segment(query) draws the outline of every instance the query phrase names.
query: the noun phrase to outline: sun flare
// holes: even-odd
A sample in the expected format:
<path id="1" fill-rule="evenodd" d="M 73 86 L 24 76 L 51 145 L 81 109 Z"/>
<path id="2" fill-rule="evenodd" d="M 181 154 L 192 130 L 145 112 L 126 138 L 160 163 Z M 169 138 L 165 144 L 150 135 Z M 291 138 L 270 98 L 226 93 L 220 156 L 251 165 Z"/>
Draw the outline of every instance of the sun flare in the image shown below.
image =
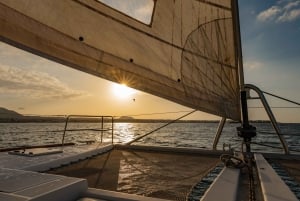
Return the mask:
<path id="1" fill-rule="evenodd" d="M 118 84 L 114 83 L 112 89 L 113 92 L 116 97 L 121 98 L 128 98 L 134 95 L 137 91 L 131 88 L 126 86 L 126 84 Z"/>

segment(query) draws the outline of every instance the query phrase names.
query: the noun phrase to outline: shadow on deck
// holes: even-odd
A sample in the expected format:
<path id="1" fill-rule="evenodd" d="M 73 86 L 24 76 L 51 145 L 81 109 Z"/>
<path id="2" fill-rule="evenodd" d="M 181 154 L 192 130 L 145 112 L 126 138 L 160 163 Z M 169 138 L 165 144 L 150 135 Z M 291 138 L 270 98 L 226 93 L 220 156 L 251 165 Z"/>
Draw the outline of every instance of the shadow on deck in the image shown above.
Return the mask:
<path id="1" fill-rule="evenodd" d="M 210 170 L 216 166 L 219 161 L 218 156 L 207 156 L 199 154 L 194 154 L 174 153 L 154 151 L 148 151 L 125 149 L 114 149 L 114 150 L 94 157 L 83 161 L 49 171 L 47 173 L 63 175 L 67 176 L 87 179 L 89 187 L 140 195 L 173 200 L 184 200 L 192 187 L 204 177 Z"/>

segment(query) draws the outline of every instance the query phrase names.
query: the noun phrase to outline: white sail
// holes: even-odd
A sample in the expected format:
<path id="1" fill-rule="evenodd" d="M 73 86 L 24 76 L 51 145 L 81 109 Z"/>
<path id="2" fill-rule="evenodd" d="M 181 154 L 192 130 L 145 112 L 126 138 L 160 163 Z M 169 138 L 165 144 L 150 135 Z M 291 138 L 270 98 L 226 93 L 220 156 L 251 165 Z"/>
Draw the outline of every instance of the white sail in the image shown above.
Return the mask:
<path id="1" fill-rule="evenodd" d="M 239 100 L 238 61 L 236 53 L 232 5 L 231 0 L 155 0 L 151 23 L 147 25 L 96 0 L 44 0 L 40 1 L 32 0 L 20 1 L 0 0 L 0 28 L 1 40 L 40 55 L 85 72 L 119 83 L 125 83 L 129 86 L 201 111 L 237 120 L 240 120 Z"/>

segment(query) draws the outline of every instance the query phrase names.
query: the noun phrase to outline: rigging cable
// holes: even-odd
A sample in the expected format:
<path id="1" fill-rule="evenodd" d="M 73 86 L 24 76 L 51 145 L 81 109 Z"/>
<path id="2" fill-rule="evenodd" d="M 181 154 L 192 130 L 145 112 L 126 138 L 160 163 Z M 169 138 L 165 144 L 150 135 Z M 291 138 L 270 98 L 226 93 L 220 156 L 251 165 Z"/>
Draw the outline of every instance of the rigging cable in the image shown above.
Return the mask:
<path id="1" fill-rule="evenodd" d="M 174 123 L 179 120 L 197 111 L 198 110 L 194 110 L 180 117 L 165 124 L 147 133 L 132 140 L 127 143 L 126 144 L 126 145 L 130 145 L 131 143 L 135 142 L 144 137 L 148 136 L 148 135 L 153 133 L 173 123 Z"/>
<path id="2" fill-rule="evenodd" d="M 274 107 L 270 106 L 271 108 L 280 109 L 289 109 L 287 108 L 298 109 L 296 108 L 300 109 L 300 107 L 294 106 L 295 107 L 281 106 L 272 106 Z M 263 108 L 265 107 L 259 106 L 251 106 L 247 108 L 256 109 Z"/>
<path id="3" fill-rule="evenodd" d="M 291 103 L 295 104 L 300 106 L 300 103 L 294 101 L 281 97 L 274 94 L 263 91 L 262 92 L 266 94 L 277 98 Z"/>
<path id="4" fill-rule="evenodd" d="M 129 115 L 115 116 L 113 117 L 116 118 L 116 117 L 129 116 L 133 117 L 140 116 L 146 116 L 161 114 L 159 115 L 164 114 L 172 114 L 179 113 L 188 112 L 192 112 L 190 110 L 188 111 L 180 111 L 168 112 L 154 113 L 147 113 L 141 114 Z"/>
<path id="5" fill-rule="evenodd" d="M 275 146 L 262 143 L 252 142 L 250 143 L 253 144 L 263 146 L 272 148 L 277 149 L 283 150 L 282 149 L 282 147 L 279 147 Z M 300 153 L 300 150 L 293 149 L 289 148 L 289 150 L 295 152 Z"/>

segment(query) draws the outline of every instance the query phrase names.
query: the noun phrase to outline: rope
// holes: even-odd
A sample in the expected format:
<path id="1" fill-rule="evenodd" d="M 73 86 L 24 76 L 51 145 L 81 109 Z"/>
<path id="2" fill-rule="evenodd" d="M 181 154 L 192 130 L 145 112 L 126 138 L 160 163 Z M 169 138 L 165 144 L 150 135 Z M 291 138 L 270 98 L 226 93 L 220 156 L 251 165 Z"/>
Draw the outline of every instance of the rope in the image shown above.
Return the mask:
<path id="1" fill-rule="evenodd" d="M 15 134 L 19 134 L 32 133 L 41 133 L 56 132 L 62 132 L 65 130 L 34 130 L 36 131 L 32 130 L 34 131 L 17 131 L 13 132 L 13 131 L 8 133 L 13 134 L 11 133 Z"/>
<path id="2" fill-rule="evenodd" d="M 266 134 L 277 134 L 275 132 L 261 131 L 257 131 L 257 133 Z"/>
<path id="3" fill-rule="evenodd" d="M 244 160 L 241 159 L 232 155 L 228 154 L 224 154 L 220 156 L 220 160 L 223 162 L 226 167 L 239 168 L 239 169 L 245 167 L 246 165 L 244 161 Z"/>
<path id="4" fill-rule="evenodd" d="M 282 106 L 270 106 L 271 108 L 278 109 L 300 109 L 300 107 L 294 106 L 296 107 Z M 265 107 L 259 106 L 252 106 L 247 108 L 254 109 L 260 109 Z"/>
<path id="5" fill-rule="evenodd" d="M 74 129 L 58 130 L 43 130 L 29 131 L 25 131 L 9 132 L 10 133 L 18 134 L 33 133 L 48 133 L 52 132 L 54 133 L 58 132 L 61 133 L 65 131 L 104 131 L 111 130 L 111 128 L 109 129 L 100 129 L 88 128 L 85 128 L 81 129 Z"/>
<path id="6" fill-rule="evenodd" d="M 267 147 L 278 149 L 282 149 L 282 147 L 279 147 L 265 144 L 261 143 L 253 142 L 250 143 L 253 144 L 254 144 Z"/>
<path id="7" fill-rule="evenodd" d="M 250 201 L 254 201 L 256 200 L 255 189 L 255 181 L 253 171 L 253 163 L 252 156 L 248 155 L 244 156 L 247 158 L 243 159 L 245 158 L 242 159 L 229 154 L 225 154 L 221 155 L 220 159 L 224 164 L 227 167 L 233 168 L 237 168 L 241 169 L 245 167 L 246 167 L 248 171 L 249 183 L 249 199 Z"/>
<path id="8" fill-rule="evenodd" d="M 194 110 L 180 117 L 165 124 L 145 134 L 134 139 L 135 140 L 130 141 L 127 143 L 125 144 L 129 145 L 134 142 L 135 142 L 144 137 L 148 136 L 148 135 L 153 133 L 173 123 L 174 123 L 179 120 L 197 111 L 198 110 Z"/>
<path id="9" fill-rule="evenodd" d="M 300 133 L 280 133 L 280 135 L 285 136 L 300 136 Z M 277 134 L 273 132 L 261 131 L 257 131 L 257 133 L 266 134 L 275 134 L 273 135 Z"/>
<path id="10" fill-rule="evenodd" d="M 281 97 L 274 94 L 263 91 L 262 92 L 264 93 L 277 98 L 283 100 L 285 100 L 286 101 L 300 106 L 300 103 L 294 101 Z"/>
<path id="11" fill-rule="evenodd" d="M 278 147 L 274 146 L 261 143 L 253 142 L 251 142 L 251 144 L 255 144 L 258 145 L 272 148 L 277 149 L 282 149 L 282 147 Z M 289 151 L 291 151 L 295 152 L 300 153 L 300 150 L 293 149 L 289 148 Z"/>
<path id="12" fill-rule="evenodd" d="M 168 112 L 154 113 L 149 113 L 139 114 L 129 115 L 115 116 L 113 117 L 116 117 L 129 116 L 133 117 L 140 116 L 145 116 L 156 115 L 160 114 L 158 115 L 165 114 L 173 114 L 177 113 L 192 112 L 190 110 L 188 111 L 180 111 Z"/>

